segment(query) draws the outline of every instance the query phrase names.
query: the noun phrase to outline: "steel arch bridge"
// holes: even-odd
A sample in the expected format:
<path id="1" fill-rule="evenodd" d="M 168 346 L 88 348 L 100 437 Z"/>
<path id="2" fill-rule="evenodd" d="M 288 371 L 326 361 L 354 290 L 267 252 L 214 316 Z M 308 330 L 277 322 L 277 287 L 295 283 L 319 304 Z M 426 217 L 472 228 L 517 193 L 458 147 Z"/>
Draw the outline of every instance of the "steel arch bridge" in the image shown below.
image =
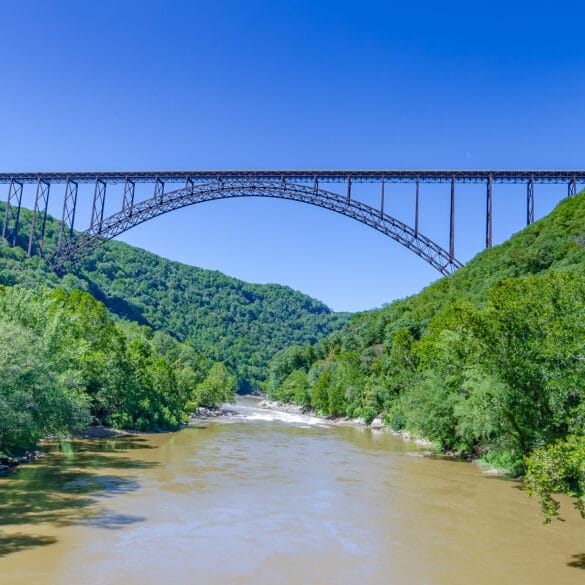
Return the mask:
<path id="1" fill-rule="evenodd" d="M 460 170 L 411 171 L 405 170 L 344 170 L 224 171 L 92 172 L 0 173 L 0 184 L 8 185 L 1 236 L 11 245 L 16 244 L 21 226 L 20 215 L 25 185 L 36 185 L 32 217 L 29 228 L 28 255 L 38 254 L 45 257 L 54 270 L 63 271 L 103 243 L 144 222 L 183 207 L 214 200 L 242 197 L 276 198 L 301 202 L 333 211 L 360 222 L 388 236 L 416 254 L 445 276 L 463 265 L 455 256 L 455 190 L 458 183 L 484 183 L 486 187 L 485 248 L 492 246 L 492 200 L 494 183 L 526 183 L 526 224 L 534 222 L 534 195 L 536 183 L 566 184 L 568 196 L 576 195 L 578 183 L 585 183 L 585 170 L 499 170 Z M 420 185 L 426 183 L 446 183 L 450 185 L 449 248 L 444 248 L 419 231 L 419 201 Z M 390 183 L 411 183 L 414 187 L 414 225 L 408 225 L 385 212 L 385 186 Z M 54 184 L 65 185 L 57 249 L 45 253 L 44 242 L 50 191 Z M 85 183 L 94 184 L 89 227 L 76 233 L 74 225 L 78 211 L 78 186 Z M 373 207 L 351 196 L 353 183 L 378 183 L 380 188 L 379 207 Z M 105 217 L 107 187 L 122 184 L 117 210 Z M 149 183 L 154 187 L 150 195 L 136 202 L 135 189 L 137 183 Z M 342 184 L 342 194 L 323 189 L 322 184 Z"/>

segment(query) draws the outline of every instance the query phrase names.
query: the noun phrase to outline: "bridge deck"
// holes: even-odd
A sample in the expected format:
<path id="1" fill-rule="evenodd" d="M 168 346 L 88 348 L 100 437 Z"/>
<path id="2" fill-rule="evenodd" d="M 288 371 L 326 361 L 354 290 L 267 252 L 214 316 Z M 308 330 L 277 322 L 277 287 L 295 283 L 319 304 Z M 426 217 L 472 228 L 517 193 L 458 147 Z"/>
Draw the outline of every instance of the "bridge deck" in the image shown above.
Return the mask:
<path id="1" fill-rule="evenodd" d="M 69 180 L 79 183 L 92 183 L 97 180 L 112 183 L 122 183 L 128 180 L 137 183 L 202 181 L 225 180 L 280 180 L 307 183 L 317 181 L 325 183 L 340 183 L 349 181 L 357 183 L 374 183 L 378 182 L 399 183 L 411 183 L 417 181 L 424 183 L 446 183 L 454 180 L 459 183 L 479 183 L 486 182 L 490 179 L 496 183 L 521 183 L 531 180 L 536 183 L 552 183 L 585 182 L 585 170 L 447 170 L 361 170 L 357 169 L 335 170 L 203 170 L 151 171 L 71 171 L 49 172 L 0 172 L 0 185 L 14 181 L 20 183 L 35 183 L 40 180 L 55 183 L 65 183 Z"/>

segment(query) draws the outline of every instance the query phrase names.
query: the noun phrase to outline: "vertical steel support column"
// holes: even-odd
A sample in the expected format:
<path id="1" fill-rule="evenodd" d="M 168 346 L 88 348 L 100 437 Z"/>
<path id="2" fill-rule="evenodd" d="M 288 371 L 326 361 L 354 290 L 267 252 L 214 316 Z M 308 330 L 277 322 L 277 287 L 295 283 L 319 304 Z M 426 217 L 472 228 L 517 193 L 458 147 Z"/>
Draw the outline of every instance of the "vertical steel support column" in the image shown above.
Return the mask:
<path id="1" fill-rule="evenodd" d="M 418 237 L 419 229 L 419 180 L 417 177 L 416 182 L 415 207 L 415 236 Z"/>
<path id="2" fill-rule="evenodd" d="M 73 235 L 78 187 L 78 183 L 68 178 L 66 182 L 62 216 L 57 249 L 60 251 L 66 243 L 65 240 L 70 241 Z"/>
<path id="3" fill-rule="evenodd" d="M 101 232 L 104 213 L 107 183 L 103 180 L 97 177 L 95 183 L 91 217 L 89 231 L 99 233 Z"/>
<path id="4" fill-rule="evenodd" d="M 134 204 L 135 190 L 135 182 L 126 177 L 124 186 L 122 208 L 123 211 L 131 210 Z M 131 215 L 132 211 L 128 211 L 128 215 Z"/>
<path id="5" fill-rule="evenodd" d="M 20 225 L 20 217 L 22 200 L 23 192 L 23 183 L 19 183 L 17 199 L 18 199 L 17 208 L 12 236 L 12 244 L 11 242 L 12 247 L 16 246 L 17 244 L 18 233 Z"/>
<path id="6" fill-rule="evenodd" d="M 11 201 L 11 195 L 13 190 L 13 186 L 14 182 L 11 178 L 8 190 L 6 202 L 5 207 L 5 214 L 2 233 L 2 237 L 6 239 L 7 233 L 7 227 L 9 215 L 9 211 L 11 207 L 10 203 Z"/>
<path id="7" fill-rule="evenodd" d="M 577 193 L 576 177 L 574 176 L 568 184 L 568 196 L 571 197 L 576 195 Z"/>
<path id="8" fill-rule="evenodd" d="M 450 260 L 453 260 L 454 256 L 455 227 L 455 178 L 453 175 L 451 182 L 451 187 L 450 210 L 450 235 L 449 252 Z"/>
<path id="9" fill-rule="evenodd" d="M 319 188 L 319 183 L 318 178 L 316 175 L 314 178 L 313 189 L 315 193 L 317 193 Z"/>
<path id="10" fill-rule="evenodd" d="M 534 177 L 531 177 L 527 185 L 527 225 L 533 224 L 534 220 Z"/>
<path id="11" fill-rule="evenodd" d="M 4 222 L 2 233 L 2 237 L 9 241 L 10 245 L 15 246 L 18 232 L 23 189 L 23 183 L 15 181 L 11 179 L 9 186 L 6 202 Z M 12 232 L 10 226 L 14 219 L 14 227 Z M 16 213 L 14 210 L 14 202 L 16 199 Z"/>
<path id="12" fill-rule="evenodd" d="M 153 197 L 156 199 L 161 200 L 164 193 L 164 182 L 158 177 L 156 177 L 155 181 Z"/>
<path id="13" fill-rule="evenodd" d="M 493 183 L 493 179 L 491 174 L 487 181 L 486 206 L 486 239 L 485 248 L 492 248 L 492 205 Z"/>
<path id="14" fill-rule="evenodd" d="M 37 187 L 29 237 L 28 254 L 29 258 L 32 254 L 33 248 L 33 242 L 35 241 L 36 231 L 36 219 L 39 213 L 42 213 L 41 227 L 40 236 L 38 240 L 39 245 L 38 250 L 38 254 L 42 256 L 47 213 L 50 189 L 50 183 L 47 181 L 39 178 L 37 182 Z"/>
<path id="15" fill-rule="evenodd" d="M 351 199 L 351 176 L 348 175 L 347 180 L 347 194 L 346 199 L 348 203 Z"/>
<path id="16" fill-rule="evenodd" d="M 193 190 L 194 186 L 194 183 L 191 177 L 187 177 L 186 181 L 185 182 L 185 189 L 189 188 L 189 189 Z"/>
<path id="17" fill-rule="evenodd" d="M 381 197 L 380 216 L 383 217 L 384 215 L 385 195 L 385 183 L 384 178 L 382 178 L 381 191 Z"/>

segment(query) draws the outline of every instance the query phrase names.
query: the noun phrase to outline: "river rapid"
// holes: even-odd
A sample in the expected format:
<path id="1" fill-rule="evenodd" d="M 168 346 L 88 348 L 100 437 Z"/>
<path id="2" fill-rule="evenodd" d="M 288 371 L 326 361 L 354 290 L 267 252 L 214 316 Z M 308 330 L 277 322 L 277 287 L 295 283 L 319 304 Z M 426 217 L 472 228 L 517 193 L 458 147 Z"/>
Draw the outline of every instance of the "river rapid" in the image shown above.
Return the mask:
<path id="1" fill-rule="evenodd" d="M 330 426 L 313 417 L 263 410 L 249 399 L 236 405 L 237 414 L 202 423 L 176 433 L 78 441 L 48 448 L 43 459 L 0 481 L 0 583 L 8 585 L 62 585 L 86 583 L 97 585 L 203 584 L 308 585 L 360 584 L 473 585 L 494 584 L 566 585 L 585 582 L 585 522 L 564 502 L 566 522 L 543 526 L 537 502 L 526 497 L 518 483 L 484 475 L 477 466 L 421 456 L 423 449 L 383 432 L 362 428 Z"/>

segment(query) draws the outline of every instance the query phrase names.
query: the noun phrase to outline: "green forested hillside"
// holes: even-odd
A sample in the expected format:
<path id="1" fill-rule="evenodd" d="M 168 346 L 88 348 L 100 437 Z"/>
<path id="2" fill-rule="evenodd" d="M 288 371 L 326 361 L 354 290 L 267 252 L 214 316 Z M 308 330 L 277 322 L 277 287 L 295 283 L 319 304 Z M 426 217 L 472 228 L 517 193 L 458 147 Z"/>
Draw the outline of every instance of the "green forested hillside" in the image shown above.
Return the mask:
<path id="1" fill-rule="evenodd" d="M 314 343 L 347 322 L 349 314 L 335 314 L 324 304 L 286 286 L 250 284 L 224 275 L 219 272 L 200 269 L 164 259 L 146 251 L 113 241 L 107 243 L 61 279 L 51 272 L 40 258 L 27 259 L 23 249 L 0 245 L 0 284 L 10 285 L 18 283 L 30 288 L 40 285 L 59 286 L 69 290 L 76 288 L 85 290 L 104 303 L 111 312 L 121 317 L 169 334 L 179 341 L 186 341 L 213 361 L 222 361 L 237 375 L 239 391 L 246 392 L 255 388 L 266 378 L 266 365 L 273 355 L 288 345 Z M 58 221 L 48 218 L 45 249 L 54 248 L 58 232 Z M 28 242 L 27 227 L 30 223 L 30 212 L 23 210 L 20 245 L 25 248 Z M 0 204 L 0 218 L 3 208 Z"/>
<path id="2" fill-rule="evenodd" d="M 263 381 L 270 356 L 291 343 L 309 343 L 318 340 L 346 321 L 349 316 L 332 314 L 325 305 L 289 288 L 276 285 L 253 285 L 213 272 L 185 266 L 118 242 L 110 242 L 97 251 L 80 266 L 61 277 L 52 272 L 40 256 L 25 257 L 30 212 L 22 210 L 21 218 L 23 227 L 16 248 L 0 240 L 0 372 L 0 453 L 15 455 L 34 446 L 40 437 L 49 433 L 66 434 L 96 421 L 117 427 L 144 430 L 176 429 L 198 405 L 210 407 L 231 399 L 236 389 L 247 390 Z M 54 248 L 59 224 L 49 217 L 44 249 Z"/>
<path id="3" fill-rule="evenodd" d="M 219 272 L 200 269 L 164 259 L 153 254 L 118 242 L 111 242 L 98 250 L 73 273 L 87 282 L 88 290 L 115 312 L 169 333 L 181 340 L 186 340 L 213 360 L 225 362 L 238 376 L 241 391 L 249 391 L 265 379 L 267 363 L 276 352 L 288 345 L 314 343 L 346 322 L 349 316 L 345 314 L 334 314 L 324 304 L 285 286 L 251 284 L 226 276 Z"/>
<path id="4" fill-rule="evenodd" d="M 435 441 L 443 450 L 461 450 L 482 455 L 485 462 L 521 473 L 529 461 L 529 488 L 543 497 L 549 514 L 555 514 L 554 502 L 548 498 L 552 488 L 585 495 L 585 292 L 585 193 L 560 203 L 552 214 L 521 231 L 501 246 L 482 252 L 465 267 L 425 289 L 419 294 L 376 311 L 355 315 L 344 329 L 309 347 L 291 347 L 278 354 L 271 362 L 268 390 L 272 397 L 306 404 L 325 414 L 371 417 L 381 413 L 393 428 L 414 431 Z M 571 450 L 572 460 L 558 456 Z"/>

